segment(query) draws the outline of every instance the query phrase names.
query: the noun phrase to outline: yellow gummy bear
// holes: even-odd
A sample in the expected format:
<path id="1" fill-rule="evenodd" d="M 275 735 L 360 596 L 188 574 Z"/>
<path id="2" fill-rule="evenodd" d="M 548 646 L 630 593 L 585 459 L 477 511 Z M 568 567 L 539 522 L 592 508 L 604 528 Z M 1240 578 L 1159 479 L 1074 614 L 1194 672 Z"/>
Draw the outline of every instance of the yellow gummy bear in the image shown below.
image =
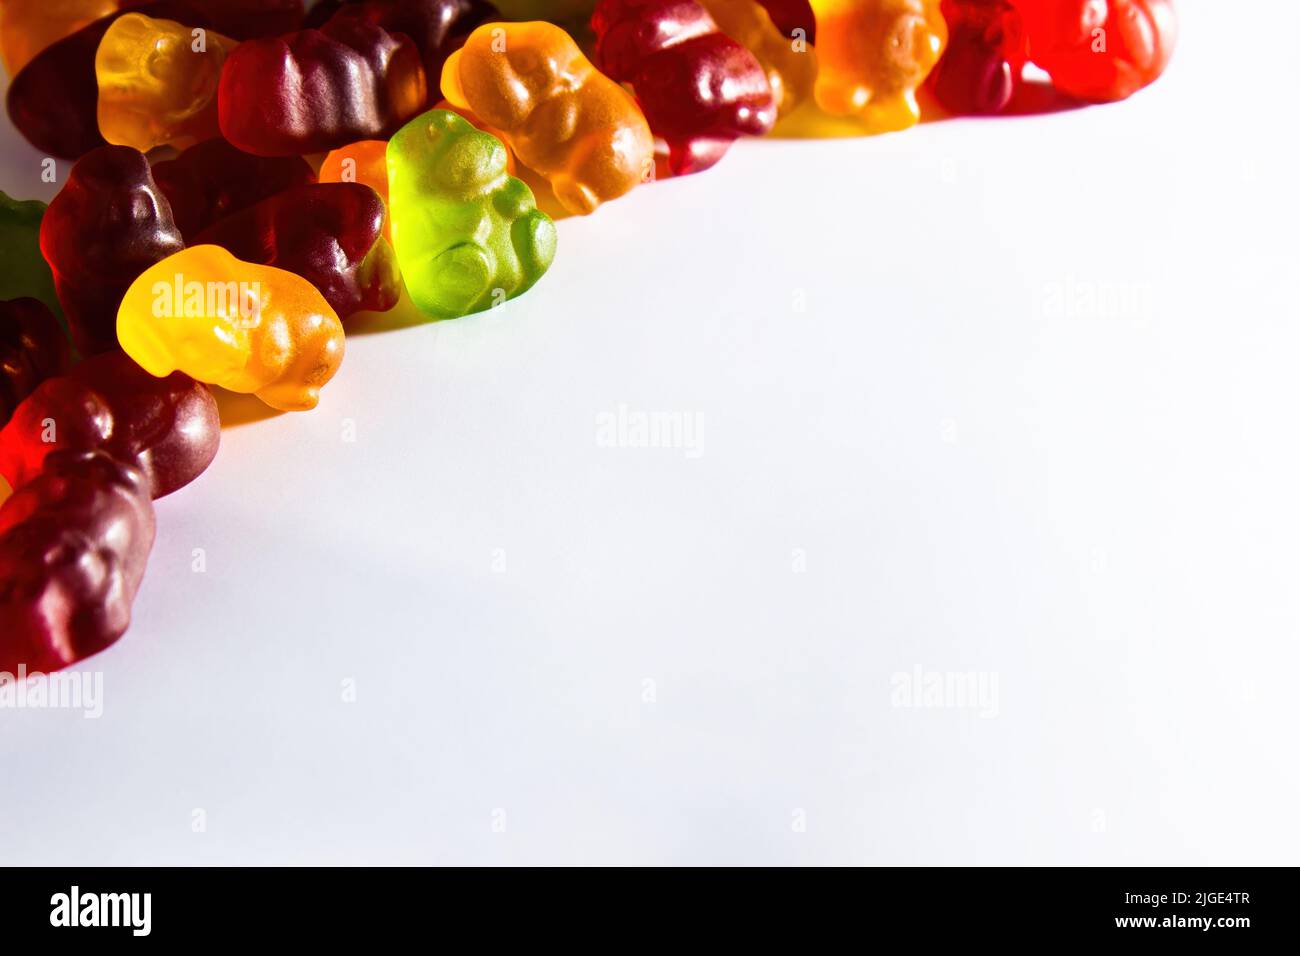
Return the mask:
<path id="1" fill-rule="evenodd" d="M 320 390 L 339 369 L 344 353 L 344 332 L 338 317 L 315 287 L 296 273 L 241 261 L 215 244 L 185 248 L 150 267 L 131 284 L 118 310 L 117 332 L 120 345 L 143 369 L 160 378 L 179 370 L 197 380 L 242 393 L 253 393 L 271 406 L 285 411 L 308 410 L 317 406 Z"/>
<path id="2" fill-rule="evenodd" d="M 143 152 L 164 144 L 180 149 L 220 135 L 217 111 L 217 90 L 223 63 L 237 42 L 213 31 L 188 27 L 174 21 L 129 12 L 114 21 L 102 38 L 95 57 L 95 70 L 99 89 L 98 122 L 102 134 L 109 143 L 130 146 Z"/>
<path id="3" fill-rule="evenodd" d="M 815 89 L 816 102 L 828 113 L 858 116 L 873 133 L 905 129 L 919 121 L 920 112 L 915 93 L 940 58 L 947 41 L 947 26 L 940 9 L 940 0 L 810 0 L 817 20 L 817 53 L 819 68 Z"/>

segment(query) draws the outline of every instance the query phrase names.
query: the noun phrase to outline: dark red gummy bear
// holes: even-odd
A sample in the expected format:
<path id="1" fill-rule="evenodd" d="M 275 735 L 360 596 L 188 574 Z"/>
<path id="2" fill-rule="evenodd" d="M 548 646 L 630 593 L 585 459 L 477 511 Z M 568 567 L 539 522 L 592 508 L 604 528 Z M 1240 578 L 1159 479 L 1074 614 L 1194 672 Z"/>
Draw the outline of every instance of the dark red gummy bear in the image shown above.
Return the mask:
<path id="1" fill-rule="evenodd" d="M 15 490 L 36 479 L 55 452 L 102 451 L 141 470 L 153 498 L 165 496 L 194 480 L 214 459 L 220 442 L 220 421 L 216 403 L 207 387 L 178 372 L 159 380 L 142 369 L 123 352 L 111 352 L 80 363 L 66 375 L 48 379 L 26 398 L 0 433 L 0 473 Z"/>
<path id="2" fill-rule="evenodd" d="M 1001 112 L 1011 100 L 1019 87 L 1027 56 L 1026 39 L 1019 11 L 1007 0 L 943 0 L 941 9 L 950 29 L 948 45 L 930 79 L 934 94 L 945 109 L 954 114 L 991 114 Z"/>
<path id="3" fill-rule="evenodd" d="M 0 427 L 8 422 L 19 404 L 46 379 L 63 374 L 71 363 L 71 347 L 62 326 L 44 303 L 31 297 L 0 302 Z"/>
<path id="4" fill-rule="evenodd" d="M 614 80 L 630 83 L 653 132 L 668 144 L 670 171 L 679 175 L 706 170 L 721 158 L 734 140 L 745 135 L 762 135 L 771 130 L 776 118 L 776 104 L 765 71 L 751 52 L 720 31 L 708 12 L 693 0 L 601 0 L 593 13 L 592 26 L 597 38 L 596 65 Z"/>
<path id="5" fill-rule="evenodd" d="M 146 268 L 185 247 L 181 235 L 173 221 L 169 204 L 154 182 L 145 156 L 137 150 L 123 146 L 102 146 L 86 154 L 74 165 L 64 186 L 51 202 L 43 218 L 40 233 L 41 250 L 52 271 L 56 290 L 76 346 L 86 356 L 118 348 L 116 325 L 118 307 L 127 288 Z"/>
<path id="6" fill-rule="evenodd" d="M 151 171 L 155 182 L 170 204 L 174 221 L 187 244 L 193 244 L 195 236 L 213 224 L 280 192 L 316 182 L 316 173 L 301 156 L 267 157 L 257 156 L 241 151 L 222 138 L 217 138 L 197 144 L 184 151 L 177 158 L 156 163 Z"/>
<path id="7" fill-rule="evenodd" d="M 426 106 L 441 100 L 440 83 L 443 66 L 450 54 L 462 46 L 465 38 L 478 26 L 499 16 L 497 9 L 485 0 L 363 0 L 340 5 L 331 20 L 355 20 L 378 26 L 391 33 L 402 33 L 413 41 L 420 52 L 427 82 Z"/>
<path id="8" fill-rule="evenodd" d="M 101 40 L 111 24 L 127 10 L 121 10 L 93 22 L 42 50 L 13 77 L 7 96 L 8 112 L 16 128 L 38 149 L 55 157 L 76 158 L 105 143 L 98 128 L 98 87 L 94 60 Z M 186 2 L 135 3 L 132 9 L 152 17 L 176 20 L 191 26 L 208 27 L 206 19 Z"/>
<path id="9" fill-rule="evenodd" d="M 199 234 L 192 243 L 221 245 L 241 260 L 277 267 L 304 277 L 321 292 L 341 319 L 359 311 L 385 311 L 397 305 L 402 287 L 393 249 L 383 234 L 387 207 L 375 190 L 365 184 L 344 182 L 308 185 L 279 193 L 246 210 L 226 218 Z"/>
<path id="10" fill-rule="evenodd" d="M 131 606 L 141 582 L 156 530 L 147 477 L 137 468 L 102 451 L 64 451 L 50 455 L 40 475 L 16 490 L 0 509 L 0 671 L 15 673 L 22 665 L 30 672 L 53 671 L 95 653 L 114 643 L 130 625 Z"/>
<path id="11" fill-rule="evenodd" d="M 303 30 L 280 37 L 246 41 L 233 50 L 224 64 L 218 91 L 219 120 L 223 135 L 239 149 L 261 156 L 283 156 L 325 151 L 364 139 L 384 139 L 423 108 L 428 91 L 419 51 L 409 37 L 348 17 L 330 20 L 322 28 Z"/>
<path id="12" fill-rule="evenodd" d="M 14 124 L 25 137 L 41 151 L 57 157 L 76 158 L 105 143 L 99 131 L 97 114 L 98 88 L 94 61 L 101 39 L 113 21 L 126 12 L 139 12 L 151 17 L 174 20 L 191 27 L 210 28 L 238 40 L 277 35 L 296 28 L 303 18 L 303 0 L 131 0 L 119 11 L 95 21 L 41 51 L 12 79 L 7 98 L 8 111 Z"/>

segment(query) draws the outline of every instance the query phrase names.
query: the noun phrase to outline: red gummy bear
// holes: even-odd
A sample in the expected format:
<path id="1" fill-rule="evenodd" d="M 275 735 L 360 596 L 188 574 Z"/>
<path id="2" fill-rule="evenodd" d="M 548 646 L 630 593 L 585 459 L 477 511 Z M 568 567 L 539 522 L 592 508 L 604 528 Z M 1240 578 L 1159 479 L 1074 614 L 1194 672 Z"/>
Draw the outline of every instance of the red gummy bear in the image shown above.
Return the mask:
<path id="1" fill-rule="evenodd" d="M 1031 61 L 1048 73 L 1057 89 L 1082 100 L 1101 102 L 1123 99 L 1154 81 L 1163 71 L 1171 58 L 1176 41 L 1177 23 L 1172 0 L 1014 0 L 1024 19 Z"/>
<path id="2" fill-rule="evenodd" d="M 62 374 L 71 362 L 71 349 L 67 337 L 55 316 L 43 302 L 31 297 L 0 302 L 0 427 L 8 422 L 19 404 L 46 379 Z"/>
<path id="3" fill-rule="evenodd" d="M 0 473 L 16 490 L 37 479 L 53 454 L 65 452 L 102 451 L 139 469 L 153 498 L 160 498 L 186 485 L 204 471 L 215 457 L 220 442 L 220 422 L 216 403 L 207 387 L 178 372 L 160 380 L 146 372 L 120 350 L 83 361 L 64 376 L 47 379 L 26 398 L 0 433 Z"/>
<path id="4" fill-rule="evenodd" d="M 76 345 L 84 356 L 117 349 L 117 309 L 128 287 L 146 268 L 185 247 L 181 235 L 175 226 L 167 200 L 156 187 L 144 154 L 126 146 L 102 146 L 86 154 L 74 165 L 65 184 L 46 210 L 40 229 L 40 248 L 52 271 L 56 289 Z"/>
<path id="5" fill-rule="evenodd" d="M 960 114 L 989 114 L 1001 112 L 1011 100 L 1019 86 L 1028 55 L 1021 16 L 1010 0 L 943 0 L 941 9 L 949 28 L 949 45 L 930 78 L 931 87 L 940 103 L 950 112 Z"/>
<path id="6" fill-rule="evenodd" d="M 175 223 L 187 244 L 194 244 L 194 239 L 201 231 L 229 216 L 283 191 L 316 182 L 316 174 L 301 156 L 267 157 L 257 156 L 241 151 L 222 138 L 217 138 L 197 144 L 185 150 L 175 159 L 159 162 L 152 167 L 152 174 L 157 186 L 169 201 Z"/>
<path id="7" fill-rule="evenodd" d="M 81 452 L 65 451 L 50 455 L 40 475 L 17 490 L 0 508 L 0 671 L 13 673 L 23 666 L 30 672 L 53 671 L 99 651 L 116 641 L 130 624 L 131 606 L 142 579 L 156 530 L 148 480 L 140 470 L 101 451 Z"/>
<path id="8" fill-rule="evenodd" d="M 596 65 L 616 81 L 630 83 L 653 132 L 668 144 L 670 171 L 680 175 L 706 170 L 723 156 L 734 140 L 744 135 L 762 135 L 771 130 L 776 118 L 776 103 L 764 69 L 750 51 L 721 32 L 709 13 L 693 0 L 602 0 L 593 14 L 592 26 L 597 38 Z"/>
<path id="9" fill-rule="evenodd" d="M 330 150 L 360 140 L 385 138 L 420 111 L 426 102 L 427 86 L 419 51 L 410 38 L 352 17 L 334 17 L 319 29 L 307 29 L 279 37 L 247 41 L 234 48 L 223 66 L 218 93 L 219 122 L 224 137 L 243 151 L 263 156 L 285 156 Z"/>
<path id="10" fill-rule="evenodd" d="M 386 205 L 372 187 L 357 182 L 334 182 L 308 185 L 277 193 L 252 207 L 224 219 L 199 234 L 192 243 L 220 245 L 241 260 L 283 269 L 304 277 L 318 289 L 341 319 L 360 311 L 388 311 L 400 300 L 402 285 L 393 248 L 384 235 Z"/>
<path id="11" fill-rule="evenodd" d="M 479 25 L 497 17 L 497 10 L 485 0 L 364 0 L 342 5 L 330 18 L 337 20 L 353 19 L 380 27 L 389 32 L 404 34 L 414 42 L 421 55 L 427 83 L 426 105 L 431 106 L 441 99 L 440 82 L 443 66 L 450 54 L 463 45 L 465 38 Z"/>

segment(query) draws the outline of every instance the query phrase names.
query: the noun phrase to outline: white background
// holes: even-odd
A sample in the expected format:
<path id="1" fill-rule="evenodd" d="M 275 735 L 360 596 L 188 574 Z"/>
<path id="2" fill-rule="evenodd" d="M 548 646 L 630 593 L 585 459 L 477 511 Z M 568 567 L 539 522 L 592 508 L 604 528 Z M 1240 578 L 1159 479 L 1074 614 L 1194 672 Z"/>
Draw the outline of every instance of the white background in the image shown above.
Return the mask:
<path id="1" fill-rule="evenodd" d="M 346 362 L 317 411 L 229 427 L 218 460 L 198 483 L 159 504 L 159 536 L 128 636 L 84 667 L 104 672 L 104 713 L 0 711 L 0 859 L 12 863 L 1296 863 L 1299 848 L 1295 713 L 1300 665 L 1296 127 L 1298 13 L 1291 4 L 1184 4 L 1180 51 L 1163 81 L 1124 104 L 1024 118 L 929 123 L 904 134 L 854 140 L 742 142 L 714 172 L 643 189 L 587 219 L 563 221 L 557 263 L 535 291 L 487 316 L 350 337 Z M 892 675 L 917 669 L 996 675 L 995 709 L 894 707 Z M 629 412 L 678 412 L 701 424 L 699 451 L 601 447 L 596 421 L 624 404 Z M 48 199 L 35 154 L 5 125 L 0 189 Z M 1109 290 L 1128 294 L 1107 309 L 1085 296 Z"/>

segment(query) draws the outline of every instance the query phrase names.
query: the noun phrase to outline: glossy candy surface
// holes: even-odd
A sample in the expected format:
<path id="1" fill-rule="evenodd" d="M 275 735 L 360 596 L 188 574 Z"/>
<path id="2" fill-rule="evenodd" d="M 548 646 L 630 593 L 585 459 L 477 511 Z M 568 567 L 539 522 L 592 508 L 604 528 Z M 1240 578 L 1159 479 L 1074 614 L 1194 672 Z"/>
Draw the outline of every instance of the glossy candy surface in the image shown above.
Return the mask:
<path id="1" fill-rule="evenodd" d="M 439 82 L 446 58 L 463 44 L 465 37 L 479 25 L 498 16 L 496 8 L 485 0 L 363 0 L 342 5 L 331 19 L 338 21 L 354 20 L 378 26 L 392 33 L 400 33 L 410 38 L 419 50 L 427 82 L 426 106 L 440 99 Z"/>
<path id="2" fill-rule="evenodd" d="M 436 104 L 435 108 L 455 112 L 477 128 L 494 136 L 500 141 L 505 149 L 507 158 L 506 171 L 512 175 L 517 175 L 517 162 L 513 151 L 508 144 L 507 139 L 503 131 L 497 129 L 486 123 L 471 110 L 466 107 L 458 107 L 445 99 Z"/>
<path id="3" fill-rule="evenodd" d="M 226 249 L 239 259 L 286 270 L 307 279 L 322 295 L 341 319 L 361 310 L 386 311 L 396 305 L 403 289 L 393 249 L 383 234 L 387 218 L 385 203 L 373 189 L 360 183 L 319 183 L 281 192 L 206 229 L 195 240 L 196 244 L 215 244 Z"/>
<path id="4" fill-rule="evenodd" d="M 179 370 L 200 381 L 257 396 L 272 407 L 288 411 L 315 408 L 321 388 L 333 377 L 343 359 L 344 335 L 340 320 L 320 293 L 305 279 L 283 270 L 241 261 L 217 245 L 192 246 L 154 265 L 136 279 L 121 302 L 117 325 L 121 348 L 151 374 L 161 377 Z"/>
<path id="5" fill-rule="evenodd" d="M 85 26 L 116 11 L 123 4 L 118 0 L 5 0 L 0 5 L 0 57 L 9 76 L 14 76 L 40 52 L 59 40 L 76 32 Z"/>
<path id="6" fill-rule="evenodd" d="M 1101 102 L 1124 99 L 1156 79 L 1168 64 L 1176 43 L 1177 25 L 1172 0 L 1031 0 L 1013 0 L 1024 20 L 1031 61 L 1048 73 L 1056 89 L 1083 100 Z"/>
<path id="7" fill-rule="evenodd" d="M 591 20 L 597 38 L 596 61 L 601 70 L 613 79 L 630 84 L 654 134 L 668 145 L 670 170 L 678 175 L 701 171 L 714 165 L 740 135 L 765 135 L 776 121 L 776 102 L 765 71 L 752 53 L 720 30 L 705 8 L 693 0 L 600 0 Z"/>
<path id="8" fill-rule="evenodd" d="M 819 69 L 814 95 L 819 105 L 828 113 L 858 116 L 870 132 L 897 131 L 911 126 L 919 120 L 920 111 L 915 94 L 941 56 L 948 35 L 939 0 L 811 0 L 817 23 L 816 47 Z"/>
<path id="9" fill-rule="evenodd" d="M 58 315 L 63 313 L 55 293 L 52 273 L 40 250 L 40 228 L 47 206 L 37 200 L 17 201 L 0 191 L 0 300 L 28 297 L 39 299 Z"/>
<path id="10" fill-rule="evenodd" d="M 629 95 L 615 82 L 597 71 L 566 32 L 546 22 L 486 24 L 473 32 L 462 49 L 449 56 L 442 77 L 442 92 L 455 107 L 468 109 L 503 134 L 520 161 L 547 179 L 560 203 L 572 213 L 588 214 L 604 202 L 621 196 L 653 175 L 653 140 L 647 121 Z"/>
<path id="11" fill-rule="evenodd" d="M 216 94 L 222 66 L 235 41 L 212 30 L 196 30 L 173 21 L 128 12 L 114 21 L 105 34 L 97 50 L 95 65 L 99 93 L 97 115 L 101 133 L 107 142 L 130 146 L 143 152 L 162 145 L 184 148 L 219 135 Z"/>
<path id="12" fill-rule="evenodd" d="M 91 23 L 42 50 L 12 79 L 7 96 L 7 105 L 11 120 L 21 133 L 41 151 L 55 157 L 76 158 L 105 143 L 98 126 L 98 89 L 95 60 L 101 40 L 114 20 L 123 13 L 116 12 Z M 135 9 L 152 17 L 172 19 L 194 26 L 208 26 L 207 20 L 186 0 L 161 0 L 156 3 L 136 4 Z"/>
<path id="13" fill-rule="evenodd" d="M 103 452 L 63 452 L 50 455 L 41 474 L 17 489 L 0 508 L 0 670 L 13 674 L 22 666 L 30 672 L 53 671 L 99 651 L 116 641 L 129 626 L 132 603 L 140 585 L 155 534 L 154 513 L 147 480 L 140 470 Z"/>
<path id="14" fill-rule="evenodd" d="M 218 103 L 221 132 L 232 144 L 247 152 L 265 156 L 283 156 L 330 150 L 358 140 L 384 138 L 423 108 L 428 91 L 419 51 L 409 38 L 353 17 L 332 18 L 323 27 L 242 43 L 227 59 L 220 80 Z"/>
<path id="15" fill-rule="evenodd" d="M 476 128 L 454 112 L 435 109 L 413 120 L 393 137 L 388 150 L 389 182 L 395 243 L 407 287 L 416 306 L 429 315 L 450 319 L 485 309 L 527 291 L 544 274 L 554 258 L 557 236 L 552 220 L 537 209 L 529 187 L 506 173 L 506 151 L 498 139 Z"/>
<path id="16" fill-rule="evenodd" d="M 65 184 L 51 203 L 43 219 L 40 235 L 41 249 L 54 274 L 55 286 L 77 348 L 86 356 L 117 348 L 115 326 L 118 304 L 133 279 L 152 264 L 183 248 L 182 238 L 173 221 L 168 202 L 154 184 L 145 156 L 127 146 L 103 146 L 87 154 L 74 165 Z"/>
<path id="17" fill-rule="evenodd" d="M 31 297 L 0 301 L 0 427 L 9 421 L 19 403 L 48 378 L 62 374 L 71 362 L 71 348 L 62 326 L 44 303 Z"/>
<path id="18" fill-rule="evenodd" d="M 317 177 L 321 183 L 359 183 L 371 187 L 387 205 L 388 199 L 387 140 L 363 140 L 332 151 L 324 158 Z M 385 234 L 391 238 L 391 219 L 385 219 Z"/>
<path id="19" fill-rule="evenodd" d="M 178 372 L 161 379 L 150 375 L 120 350 L 83 361 L 62 375 L 47 378 L 20 405 L 0 434 L 0 473 L 15 489 L 38 477 L 48 456 L 58 451 L 105 451 L 116 459 L 130 462 L 144 473 L 152 498 L 161 498 L 188 484 L 206 469 L 216 455 L 220 439 L 220 421 L 216 403 L 207 387 Z"/>
<path id="20" fill-rule="evenodd" d="M 815 53 L 809 44 L 797 44 L 777 27 L 764 7 L 753 0 L 698 0 L 724 33 L 753 53 L 765 72 L 780 115 L 786 115 L 812 95 L 817 72 Z"/>
<path id="21" fill-rule="evenodd" d="M 157 163 L 151 171 L 155 182 L 170 204 L 175 223 L 187 243 L 191 243 L 200 232 L 225 217 L 255 204 L 282 191 L 315 182 L 317 177 L 309 164 L 300 156 L 260 157 L 241 151 L 223 139 L 214 139 L 196 145 L 186 150 L 175 159 Z"/>
<path id="22" fill-rule="evenodd" d="M 931 85 L 939 102 L 949 111 L 958 114 L 988 114 L 1002 111 L 1017 92 L 1027 57 L 1027 45 L 1020 13 L 1009 0 L 943 0 L 942 10 L 949 27 L 949 43 L 931 78 Z"/>
<path id="23" fill-rule="evenodd" d="M 43 49 L 94 21 L 115 11 L 118 7 L 118 0 L 4 0 L 0 5 L 0 56 L 8 73 L 12 77 Z"/>

